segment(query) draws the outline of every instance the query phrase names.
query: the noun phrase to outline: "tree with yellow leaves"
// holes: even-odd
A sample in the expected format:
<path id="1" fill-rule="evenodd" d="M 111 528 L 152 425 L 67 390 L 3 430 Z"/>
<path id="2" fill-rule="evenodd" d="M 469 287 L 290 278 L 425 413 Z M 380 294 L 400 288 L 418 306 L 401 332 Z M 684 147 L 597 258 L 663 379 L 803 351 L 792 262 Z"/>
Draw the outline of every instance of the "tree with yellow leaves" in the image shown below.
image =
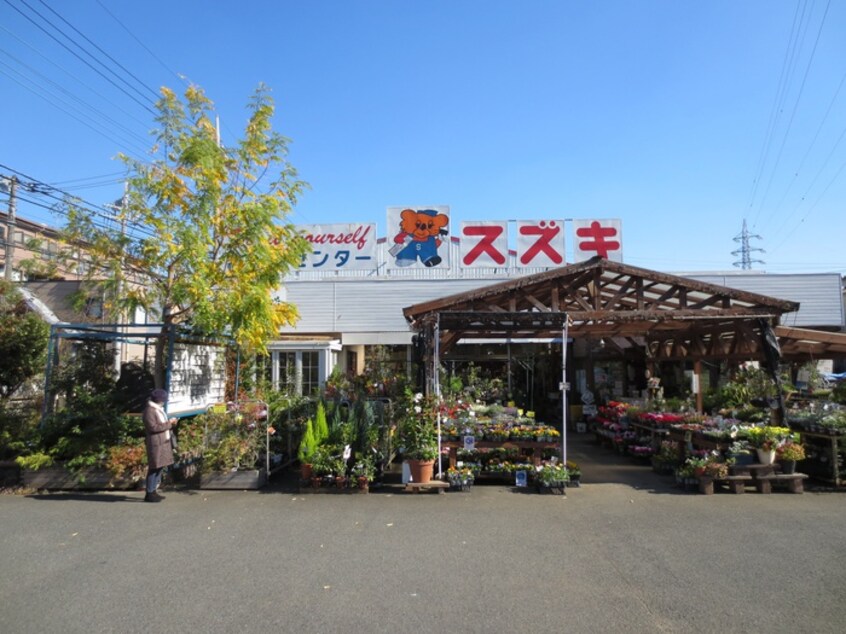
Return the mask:
<path id="1" fill-rule="evenodd" d="M 273 300 L 272 292 L 280 287 L 283 275 L 299 265 L 308 244 L 286 220 L 305 185 L 287 159 L 288 140 L 272 130 L 273 102 L 265 86 L 258 87 L 249 105 L 249 116 L 243 137 L 233 148 L 220 145 L 213 117 L 213 104 L 199 87 L 190 86 L 182 98 L 165 87 L 157 105 L 159 126 L 150 162 L 137 161 L 125 155 L 119 156 L 129 170 L 128 187 L 123 204 L 116 209 L 116 223 L 107 226 L 82 210 L 70 209 L 66 231 L 69 242 L 82 245 L 90 261 L 86 275 L 103 289 L 114 314 L 130 314 L 139 306 L 163 324 L 163 335 L 180 323 L 205 333 L 231 335 L 239 345 L 250 351 L 262 352 L 281 326 L 297 321 L 296 306 Z M 165 384 L 165 336 L 158 337 L 154 375 L 157 388 Z"/>

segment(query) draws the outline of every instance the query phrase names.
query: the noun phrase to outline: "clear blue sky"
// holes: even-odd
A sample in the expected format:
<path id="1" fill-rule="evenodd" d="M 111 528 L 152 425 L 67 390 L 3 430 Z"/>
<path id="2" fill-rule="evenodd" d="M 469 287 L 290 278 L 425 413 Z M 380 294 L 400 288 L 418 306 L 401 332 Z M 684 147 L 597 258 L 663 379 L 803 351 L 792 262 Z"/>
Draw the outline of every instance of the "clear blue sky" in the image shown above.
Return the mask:
<path id="1" fill-rule="evenodd" d="M 0 0 L 0 163 L 101 204 L 120 197 L 118 151 L 145 152 L 153 124 L 149 109 L 158 86 L 185 87 L 175 72 L 202 86 L 215 102 L 224 125 L 223 142 L 234 140 L 245 119 L 244 105 L 259 81 L 270 85 L 277 102 L 276 128 L 292 140 L 290 159 L 310 186 L 291 219 L 294 223 L 377 222 L 379 235 L 386 235 L 385 207 L 449 204 L 453 221 L 556 218 L 619 218 L 623 221 L 625 262 L 665 271 L 731 270 L 743 218 L 763 240 L 752 240 L 768 272 L 846 271 L 846 1 L 556 1 L 228 1 Z M 131 89 L 87 58 L 135 98 L 130 98 L 49 37 L 36 23 L 79 52 L 35 12 L 68 34 L 125 79 Z M 48 213 L 22 200 L 18 214 L 50 222 Z M 89 127 L 79 122 L 71 105 L 89 114 Z M 119 69 L 80 33 L 123 66 Z"/>

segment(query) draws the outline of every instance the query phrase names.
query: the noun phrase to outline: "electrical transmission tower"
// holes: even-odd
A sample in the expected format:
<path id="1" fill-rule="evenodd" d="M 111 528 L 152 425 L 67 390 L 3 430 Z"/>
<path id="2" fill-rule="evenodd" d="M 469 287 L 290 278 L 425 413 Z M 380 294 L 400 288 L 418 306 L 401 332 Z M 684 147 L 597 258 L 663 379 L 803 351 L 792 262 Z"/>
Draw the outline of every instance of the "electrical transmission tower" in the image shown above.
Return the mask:
<path id="1" fill-rule="evenodd" d="M 753 263 L 765 264 L 765 262 L 751 257 L 752 252 L 758 252 L 765 253 L 764 249 L 751 247 L 749 243 L 750 239 L 763 239 L 760 235 L 749 233 L 746 220 L 744 219 L 741 233 L 732 239 L 741 244 L 741 248 L 732 252 L 734 256 L 740 256 L 740 260 L 733 263 L 734 267 L 739 267 L 745 270 L 751 269 Z"/>

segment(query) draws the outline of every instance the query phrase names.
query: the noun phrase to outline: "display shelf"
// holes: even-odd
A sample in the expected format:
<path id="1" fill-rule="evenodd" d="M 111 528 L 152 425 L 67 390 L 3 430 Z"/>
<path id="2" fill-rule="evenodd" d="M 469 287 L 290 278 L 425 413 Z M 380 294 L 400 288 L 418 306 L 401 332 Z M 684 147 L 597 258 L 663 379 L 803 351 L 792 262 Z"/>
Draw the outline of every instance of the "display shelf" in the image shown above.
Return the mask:
<path id="1" fill-rule="evenodd" d="M 839 487 L 846 485 L 846 470 L 843 465 L 846 460 L 846 436 L 840 435 L 821 434 L 804 431 L 800 431 L 801 440 L 806 449 L 807 458 L 801 462 L 801 468 L 813 478 Z"/>

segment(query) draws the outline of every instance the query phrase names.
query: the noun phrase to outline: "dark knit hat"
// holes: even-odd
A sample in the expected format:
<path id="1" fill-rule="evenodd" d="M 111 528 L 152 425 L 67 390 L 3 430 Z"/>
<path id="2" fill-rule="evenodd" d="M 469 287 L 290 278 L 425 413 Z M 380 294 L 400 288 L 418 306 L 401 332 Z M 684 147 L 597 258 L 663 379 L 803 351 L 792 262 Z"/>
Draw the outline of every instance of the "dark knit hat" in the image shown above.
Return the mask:
<path id="1" fill-rule="evenodd" d="M 156 402 L 162 404 L 167 402 L 169 396 L 167 391 L 163 389 L 154 389 L 151 394 L 151 399 Z"/>

